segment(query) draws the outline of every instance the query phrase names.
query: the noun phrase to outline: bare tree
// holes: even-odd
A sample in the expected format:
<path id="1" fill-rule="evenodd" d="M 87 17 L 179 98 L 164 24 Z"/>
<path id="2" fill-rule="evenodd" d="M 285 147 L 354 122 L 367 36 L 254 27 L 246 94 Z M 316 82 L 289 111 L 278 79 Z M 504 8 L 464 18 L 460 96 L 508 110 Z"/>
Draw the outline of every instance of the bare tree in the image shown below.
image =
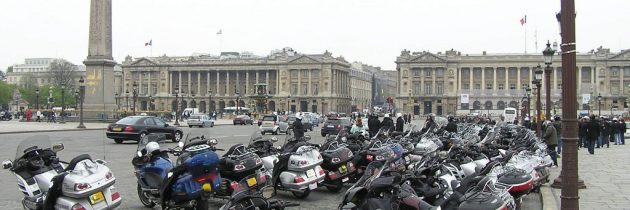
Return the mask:
<path id="1" fill-rule="evenodd" d="M 22 74 L 19 84 L 22 87 L 28 89 L 32 88 L 38 85 L 37 80 L 34 75 L 34 74 L 29 72 L 27 73 Z"/>
<path id="2" fill-rule="evenodd" d="M 51 62 L 50 67 L 50 76 L 52 79 L 52 85 L 57 86 L 65 85 L 66 88 L 70 89 L 75 86 L 75 79 L 78 72 L 78 67 L 75 65 L 63 59 L 56 59 L 55 61 Z"/>

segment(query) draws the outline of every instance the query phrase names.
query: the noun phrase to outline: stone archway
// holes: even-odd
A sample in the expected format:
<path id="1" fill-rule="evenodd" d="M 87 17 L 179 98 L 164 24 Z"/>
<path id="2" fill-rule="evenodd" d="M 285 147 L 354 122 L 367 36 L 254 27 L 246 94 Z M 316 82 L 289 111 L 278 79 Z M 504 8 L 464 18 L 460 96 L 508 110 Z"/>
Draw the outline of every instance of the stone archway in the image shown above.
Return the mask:
<path id="1" fill-rule="evenodd" d="M 245 107 L 245 103 L 244 100 L 239 100 L 239 107 Z"/>
<path id="2" fill-rule="evenodd" d="M 210 101 L 210 106 L 209 110 L 210 112 L 215 111 L 216 111 L 216 102 L 214 101 Z"/>
<path id="3" fill-rule="evenodd" d="M 201 101 L 199 104 L 199 108 L 200 112 L 205 113 L 206 113 L 207 106 L 205 101 Z"/>
<path id="4" fill-rule="evenodd" d="M 510 101 L 509 106 L 509 107 L 514 108 L 518 108 L 518 102 L 514 101 Z"/>
<path id="5" fill-rule="evenodd" d="M 228 107 L 235 107 L 236 105 L 235 106 L 235 101 L 231 100 L 228 102 Z"/>
<path id="6" fill-rule="evenodd" d="M 490 101 L 486 101 L 484 105 L 484 108 L 487 110 L 491 110 L 492 108 L 492 102 Z"/>
<path id="7" fill-rule="evenodd" d="M 181 103 L 181 110 L 185 110 L 183 109 L 188 108 L 188 104 L 186 100 L 182 100 Z"/>
<path id="8" fill-rule="evenodd" d="M 223 111 L 226 106 L 226 105 L 225 101 L 221 100 L 219 103 L 219 109 L 216 111 L 222 112 L 223 112 Z"/>
<path id="9" fill-rule="evenodd" d="M 474 101 L 473 105 L 473 109 L 476 110 L 480 110 L 481 108 L 481 102 L 479 101 Z"/>
<path id="10" fill-rule="evenodd" d="M 270 112 L 274 112 L 276 108 L 275 101 L 270 101 L 272 100 L 268 101 L 268 109 Z"/>
<path id="11" fill-rule="evenodd" d="M 505 103 L 504 101 L 498 101 L 497 104 L 497 109 L 501 110 L 505 109 L 506 104 Z"/>
<path id="12" fill-rule="evenodd" d="M 190 107 L 193 108 L 197 108 L 197 102 L 194 100 L 192 100 L 190 104 Z"/>

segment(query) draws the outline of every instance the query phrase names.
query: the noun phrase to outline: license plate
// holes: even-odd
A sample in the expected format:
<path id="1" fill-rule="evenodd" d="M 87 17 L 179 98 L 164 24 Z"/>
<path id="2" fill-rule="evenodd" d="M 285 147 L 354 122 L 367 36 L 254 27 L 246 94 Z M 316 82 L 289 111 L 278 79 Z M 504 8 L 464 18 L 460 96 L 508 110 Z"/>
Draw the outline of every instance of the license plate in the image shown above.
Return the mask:
<path id="1" fill-rule="evenodd" d="M 345 182 L 349 181 L 349 178 L 347 177 L 345 178 L 344 179 L 343 177 L 342 182 L 346 183 Z"/>
<path id="2" fill-rule="evenodd" d="M 339 168 L 340 173 L 341 172 L 342 173 L 346 173 L 347 172 L 347 168 L 345 164 L 343 165 Z"/>
<path id="3" fill-rule="evenodd" d="M 329 125 L 326 127 L 330 128 L 334 128 L 334 126 L 333 125 Z"/>
<path id="4" fill-rule="evenodd" d="M 309 189 L 312 190 L 316 189 L 317 187 L 317 183 L 311 183 L 313 184 L 309 184 Z"/>
<path id="5" fill-rule="evenodd" d="M 90 203 L 93 205 L 100 202 L 104 201 L 104 196 L 102 192 L 98 192 L 93 194 L 89 196 L 90 200 Z"/>
<path id="6" fill-rule="evenodd" d="M 114 128 L 111 130 L 118 132 L 122 131 L 122 128 L 117 127 L 119 128 Z"/>
<path id="7" fill-rule="evenodd" d="M 311 169 L 306 172 L 308 173 L 306 173 L 308 178 L 313 177 L 315 176 L 315 172 L 314 169 Z"/>
<path id="8" fill-rule="evenodd" d="M 247 180 L 248 186 L 251 187 L 257 184 L 257 181 L 255 177 L 253 177 L 248 179 Z"/>

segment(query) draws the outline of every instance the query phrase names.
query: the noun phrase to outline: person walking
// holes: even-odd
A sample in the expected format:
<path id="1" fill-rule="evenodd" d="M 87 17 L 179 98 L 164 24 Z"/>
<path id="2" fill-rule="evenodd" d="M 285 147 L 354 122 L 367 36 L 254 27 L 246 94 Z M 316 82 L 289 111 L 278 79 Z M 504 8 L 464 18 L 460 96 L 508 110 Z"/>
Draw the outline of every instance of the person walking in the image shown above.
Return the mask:
<path id="1" fill-rule="evenodd" d="M 402 114 L 401 113 L 397 113 L 397 118 L 395 127 L 395 131 L 402 132 L 403 132 L 405 121 L 403 118 L 404 118 Z"/>
<path id="2" fill-rule="evenodd" d="M 543 124 L 544 128 L 544 133 L 543 137 L 547 146 L 549 154 L 554 164 L 552 167 L 554 168 L 558 167 L 557 160 L 557 156 L 556 147 L 558 144 L 557 133 L 554 126 L 550 121 L 546 120 Z"/>
<path id="3" fill-rule="evenodd" d="M 395 127 L 393 120 L 390 118 L 390 114 L 389 113 L 384 115 L 384 118 L 381 123 L 381 128 L 385 128 L 387 132 L 388 131 L 391 129 L 394 129 Z"/>
<path id="4" fill-rule="evenodd" d="M 614 130 L 613 122 L 609 120 L 605 120 L 603 123 L 604 127 L 604 136 L 602 139 L 601 145 L 599 145 L 603 148 L 604 145 L 606 145 L 608 149 L 609 147 L 610 140 L 614 135 Z"/>
<path id="5" fill-rule="evenodd" d="M 594 154 L 594 147 L 598 138 L 600 134 L 601 127 L 598 121 L 595 117 L 596 116 L 592 115 L 593 120 L 589 120 L 591 119 L 589 117 L 585 117 L 586 129 L 586 134 L 588 151 L 590 154 Z"/>
<path id="6" fill-rule="evenodd" d="M 625 140 L 626 126 L 625 121 L 622 119 L 620 119 L 619 124 L 620 133 L 619 134 L 620 143 L 621 145 L 625 145 Z"/>
<path id="7" fill-rule="evenodd" d="M 554 122 L 552 124 L 556 131 L 558 144 L 557 145 L 557 157 L 560 158 L 562 153 L 562 149 L 563 143 L 561 137 L 561 121 L 559 116 L 555 116 L 554 118 Z"/>
<path id="8" fill-rule="evenodd" d="M 302 123 L 302 114 L 299 112 L 295 114 L 296 118 L 294 122 L 293 123 L 293 130 L 295 139 L 298 140 L 304 137 L 304 127 Z"/>
<path id="9" fill-rule="evenodd" d="M 381 126 L 381 124 L 378 118 L 377 114 L 373 113 L 371 114 L 368 120 L 368 127 L 370 135 L 370 139 L 371 138 L 376 135 Z"/>

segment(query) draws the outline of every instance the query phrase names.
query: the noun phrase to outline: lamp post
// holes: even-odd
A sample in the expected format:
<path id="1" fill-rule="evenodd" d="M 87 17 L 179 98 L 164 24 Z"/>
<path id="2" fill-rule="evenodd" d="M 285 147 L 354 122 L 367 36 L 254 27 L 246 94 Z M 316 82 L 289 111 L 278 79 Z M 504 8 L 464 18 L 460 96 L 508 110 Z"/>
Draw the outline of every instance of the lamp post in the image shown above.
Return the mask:
<path id="1" fill-rule="evenodd" d="M 49 90 L 48 106 L 48 109 L 52 109 L 53 104 L 54 100 L 53 95 L 52 97 L 53 91 L 53 87 L 51 86 L 50 85 Z"/>
<path id="2" fill-rule="evenodd" d="M 78 100 L 79 95 L 79 91 L 77 90 L 76 89 L 74 93 L 75 99 L 75 106 L 78 110 L 78 106 L 79 98 Z"/>
<path id="3" fill-rule="evenodd" d="M 64 114 L 65 108 L 65 84 L 62 84 L 61 87 L 62 94 L 62 98 L 61 115 L 61 121 L 58 123 L 62 124 L 65 124 L 65 112 Z"/>
<path id="4" fill-rule="evenodd" d="M 598 93 L 598 98 L 597 96 L 598 104 L 598 115 L 601 116 L 601 104 L 602 98 L 601 94 Z"/>
<path id="5" fill-rule="evenodd" d="M 541 100 L 540 98 L 541 94 L 542 76 L 543 72 L 541 67 L 539 64 L 535 69 L 535 84 L 537 88 L 537 102 L 536 107 L 537 111 L 536 115 L 537 124 L 536 126 L 538 137 L 542 137 L 541 124 L 542 124 L 541 120 L 542 120 L 540 115 L 541 113 Z"/>
<path id="6" fill-rule="evenodd" d="M 178 115 L 179 114 L 178 109 L 179 105 L 178 98 L 179 94 L 179 90 L 176 86 L 175 91 L 175 105 L 174 109 L 175 115 L 175 121 L 174 125 L 177 126 L 179 126 L 180 125 L 178 119 L 179 118 Z"/>
<path id="7" fill-rule="evenodd" d="M 120 101 L 119 95 L 116 91 L 115 94 L 115 98 L 117 107 L 117 111 L 121 110 L 120 109 L 120 105 L 119 101 Z"/>
<path id="8" fill-rule="evenodd" d="M 549 120 L 551 119 L 551 94 L 550 89 L 551 91 L 551 77 L 552 67 L 551 67 L 553 56 L 555 53 L 555 49 L 552 49 L 549 40 L 548 41 L 545 50 L 542 52 L 543 54 L 545 66 L 545 79 L 546 85 L 545 83 L 546 93 L 546 119 Z M 556 46 L 558 45 L 554 45 L 554 47 Z"/>
<path id="9" fill-rule="evenodd" d="M 290 109 L 290 103 L 291 95 L 288 95 L 287 100 L 287 115 L 289 113 Z"/>
<path id="10" fill-rule="evenodd" d="M 133 106 L 132 111 L 133 109 L 133 114 L 135 117 L 136 113 L 136 102 L 138 93 L 137 86 L 138 86 L 136 82 L 134 81 L 132 86 L 133 88 L 133 93 L 132 91 L 133 97 Z"/>
<path id="11" fill-rule="evenodd" d="M 40 94 L 39 89 L 39 87 L 37 87 L 35 91 L 36 93 L 36 110 L 39 110 L 39 92 Z"/>
<path id="12" fill-rule="evenodd" d="M 526 89 L 527 105 L 526 109 L 527 113 L 526 115 L 529 116 L 531 116 L 531 110 L 530 112 L 531 104 L 531 91 L 532 91 L 530 87 L 528 86 Z"/>
<path id="13" fill-rule="evenodd" d="M 207 113 L 209 114 L 210 113 L 211 105 L 212 90 L 208 90 L 208 109 Z"/>
<path id="14" fill-rule="evenodd" d="M 83 123 L 83 104 L 85 93 L 85 82 L 82 76 L 79 81 L 80 86 L 79 87 L 79 91 L 80 109 L 80 122 L 77 128 L 85 128 L 85 126 Z"/>

